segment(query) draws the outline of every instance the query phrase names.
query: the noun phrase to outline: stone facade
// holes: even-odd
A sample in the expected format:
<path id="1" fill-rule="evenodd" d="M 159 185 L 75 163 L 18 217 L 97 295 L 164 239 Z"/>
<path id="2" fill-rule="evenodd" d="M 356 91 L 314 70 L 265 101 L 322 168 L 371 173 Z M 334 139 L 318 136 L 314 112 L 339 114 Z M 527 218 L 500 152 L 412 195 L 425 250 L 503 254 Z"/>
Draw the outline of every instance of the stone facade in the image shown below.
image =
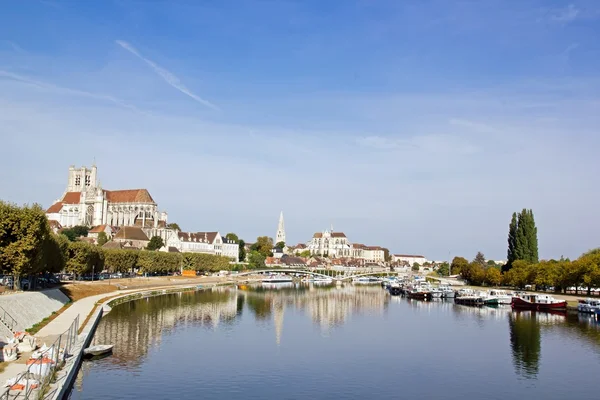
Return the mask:
<path id="1" fill-rule="evenodd" d="M 169 235 L 166 241 L 166 247 L 173 247 L 182 252 L 193 252 L 219 255 L 229 257 L 233 262 L 238 262 L 239 252 L 239 244 L 222 237 L 219 232 L 189 232 L 173 231 L 173 234 Z"/>
<path id="2" fill-rule="evenodd" d="M 428 261 L 424 256 L 420 255 L 409 255 L 395 254 L 393 255 L 392 256 L 392 262 L 396 263 L 400 263 L 402 262 L 407 263 L 411 266 L 415 263 L 422 265 L 426 263 Z"/>
<path id="3" fill-rule="evenodd" d="M 91 168 L 83 167 L 77 169 L 73 166 L 69 166 L 69 171 L 67 189 L 63 194 L 46 212 L 49 220 L 57 221 L 63 227 L 72 227 L 78 225 L 82 225 L 90 227 L 107 224 L 114 227 L 133 226 L 144 228 L 157 228 L 166 226 L 167 212 L 158 212 L 158 206 L 146 189 L 118 190 L 114 191 L 104 190 L 97 181 L 97 168 L 94 164 Z"/>
<path id="4" fill-rule="evenodd" d="M 351 246 L 346 235 L 342 232 L 336 232 L 325 230 L 326 231 L 314 233 L 313 237 L 307 244 L 307 248 L 311 253 L 312 255 L 316 255 L 332 257 L 349 257 L 351 254 Z"/>

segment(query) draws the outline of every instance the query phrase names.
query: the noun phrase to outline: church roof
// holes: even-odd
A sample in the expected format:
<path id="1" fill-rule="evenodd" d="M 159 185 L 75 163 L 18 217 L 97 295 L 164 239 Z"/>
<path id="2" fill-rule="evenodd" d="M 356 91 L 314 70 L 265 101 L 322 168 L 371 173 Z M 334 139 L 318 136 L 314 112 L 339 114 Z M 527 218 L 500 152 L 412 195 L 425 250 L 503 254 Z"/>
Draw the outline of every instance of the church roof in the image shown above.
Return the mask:
<path id="1" fill-rule="evenodd" d="M 64 204 L 78 204 L 80 203 L 81 193 L 79 192 L 66 192 L 62 200 L 63 205 Z"/>
<path id="2" fill-rule="evenodd" d="M 46 213 L 59 213 L 62 208 L 63 204 L 62 202 L 59 202 L 55 203 L 47 209 Z"/>
<path id="3" fill-rule="evenodd" d="M 103 224 L 105 225 L 100 225 L 95 227 L 88 232 L 90 233 L 96 233 L 105 232 L 105 231 L 108 226 L 107 224 Z"/>
<path id="4" fill-rule="evenodd" d="M 122 190 L 110 191 L 106 190 L 104 191 L 107 201 L 113 203 L 148 203 L 155 204 L 154 200 L 146 189 L 133 189 L 131 190 Z"/>
<path id="5" fill-rule="evenodd" d="M 336 237 L 340 238 L 341 237 L 345 238 L 347 236 L 342 232 L 332 232 L 331 235 L 331 237 Z"/>
<path id="6" fill-rule="evenodd" d="M 208 243 L 212 244 L 216 238 L 219 232 L 194 232 L 196 233 L 188 232 L 178 232 L 178 236 L 180 240 L 188 242 L 202 242 L 206 239 Z"/>
<path id="7" fill-rule="evenodd" d="M 116 239 L 138 240 L 145 241 L 149 241 L 149 240 L 145 233 L 140 228 L 124 226 L 120 228 L 120 229 L 114 237 Z"/>
<path id="8" fill-rule="evenodd" d="M 314 234 L 313 237 L 314 238 L 322 238 L 323 234 L 320 232 L 318 232 Z"/>

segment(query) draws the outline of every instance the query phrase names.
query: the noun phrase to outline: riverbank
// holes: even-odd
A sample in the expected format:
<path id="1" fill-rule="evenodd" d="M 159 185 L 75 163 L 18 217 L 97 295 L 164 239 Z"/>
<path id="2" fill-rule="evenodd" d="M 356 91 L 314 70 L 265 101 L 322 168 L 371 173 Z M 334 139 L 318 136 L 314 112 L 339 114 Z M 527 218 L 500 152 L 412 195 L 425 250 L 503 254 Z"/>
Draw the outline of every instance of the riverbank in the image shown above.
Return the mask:
<path id="1" fill-rule="evenodd" d="M 54 318 L 35 335 L 39 343 L 51 343 L 68 329 L 76 318 L 80 318 L 78 328 L 79 334 L 73 355 L 59 374 L 57 381 L 44 398 L 58 398 L 57 394 L 62 392 L 62 386 L 66 385 L 70 386 L 72 382 L 69 377 L 79 366 L 82 351 L 93 337 L 95 327 L 101 316 L 103 306 L 119 298 L 152 291 L 161 291 L 160 294 L 202 286 L 214 286 L 254 280 L 254 276 L 237 277 L 196 277 L 167 280 L 169 278 L 139 278 L 119 281 L 127 281 L 128 285 L 119 282 L 121 289 L 84 297 L 74 302 L 59 315 Z M 13 378 L 26 371 L 28 355 L 24 354 L 21 358 L 16 361 L 8 363 L 0 363 L 0 382 L 4 383 L 7 379 Z M 77 283 L 70 285 L 106 285 L 101 282 Z M 133 300 L 137 296 L 132 296 Z"/>

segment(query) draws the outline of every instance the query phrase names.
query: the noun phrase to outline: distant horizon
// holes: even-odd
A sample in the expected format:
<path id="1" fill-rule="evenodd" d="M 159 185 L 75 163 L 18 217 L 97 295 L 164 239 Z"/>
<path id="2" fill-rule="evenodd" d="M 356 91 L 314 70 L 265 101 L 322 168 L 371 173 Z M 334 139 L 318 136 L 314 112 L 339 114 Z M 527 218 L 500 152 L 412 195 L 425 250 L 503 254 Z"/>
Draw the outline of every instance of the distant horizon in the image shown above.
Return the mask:
<path id="1" fill-rule="evenodd" d="M 185 229 L 232 231 L 248 241 L 276 232 L 279 211 L 284 210 L 289 243 L 303 242 L 332 224 L 352 241 L 385 247 L 394 253 L 415 253 L 439 261 L 457 255 L 472 259 L 479 250 L 489 259 L 506 259 L 508 227 L 513 212 L 532 208 L 538 227 L 540 258 L 575 257 L 600 245 L 600 190 L 597 186 L 600 111 L 600 2 L 589 0 L 549 0 L 466 2 L 459 0 L 349 2 L 344 0 L 289 2 L 240 1 L 198 2 L 61 2 L 34 0 L 6 4 L 0 18 L 0 198 L 19 204 L 37 202 L 47 207 L 65 190 L 68 166 L 97 164 L 99 179 L 107 189 L 146 187 L 162 209 Z"/>

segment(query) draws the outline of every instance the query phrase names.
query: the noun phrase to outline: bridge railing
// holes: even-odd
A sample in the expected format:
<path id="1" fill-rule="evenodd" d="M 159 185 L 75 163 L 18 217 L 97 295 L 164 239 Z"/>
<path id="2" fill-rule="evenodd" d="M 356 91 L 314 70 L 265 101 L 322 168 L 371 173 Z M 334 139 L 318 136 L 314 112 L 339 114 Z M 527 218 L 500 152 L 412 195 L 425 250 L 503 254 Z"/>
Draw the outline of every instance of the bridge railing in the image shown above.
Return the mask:
<path id="1" fill-rule="evenodd" d="M 0 307 L 0 319 L 9 330 L 14 333 L 17 322 L 4 308 Z"/>

